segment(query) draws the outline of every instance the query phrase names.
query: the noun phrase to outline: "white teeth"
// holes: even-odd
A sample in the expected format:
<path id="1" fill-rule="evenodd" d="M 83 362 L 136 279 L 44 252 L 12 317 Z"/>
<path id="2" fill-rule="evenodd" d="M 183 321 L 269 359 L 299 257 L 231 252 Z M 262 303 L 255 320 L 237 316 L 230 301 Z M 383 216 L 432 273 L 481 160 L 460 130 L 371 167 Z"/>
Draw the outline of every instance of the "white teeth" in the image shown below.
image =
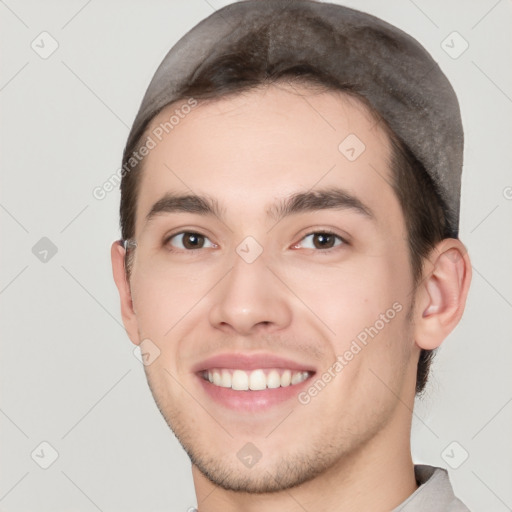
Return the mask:
<path id="1" fill-rule="evenodd" d="M 310 372 L 306 371 L 297 371 L 272 369 L 270 370 L 257 369 L 249 372 L 243 370 L 214 369 L 203 372 L 203 377 L 213 384 L 220 387 L 231 388 L 238 391 L 273 389 L 299 384 L 304 381 L 310 376 Z"/>
<path id="2" fill-rule="evenodd" d="M 241 370 L 234 370 L 232 377 L 232 389 L 237 390 L 248 390 L 249 386 L 249 378 L 246 372 Z"/>
<path id="3" fill-rule="evenodd" d="M 298 373 L 294 373 L 291 379 L 291 384 L 294 385 L 304 381 L 308 377 L 308 373 L 306 372 L 296 372 Z"/>
<path id="4" fill-rule="evenodd" d="M 263 370 L 255 370 L 250 373 L 249 379 L 249 389 L 254 390 L 261 390 L 266 389 L 267 385 L 267 380 Z"/>
<path id="5" fill-rule="evenodd" d="M 281 387 L 281 379 L 278 371 L 276 370 L 272 370 L 268 375 L 266 384 L 268 388 L 272 389 Z"/>
<path id="6" fill-rule="evenodd" d="M 214 371 L 213 374 L 213 384 L 220 386 L 221 378 L 221 376 L 219 372 L 218 371 Z"/>
<path id="7" fill-rule="evenodd" d="M 286 387 L 290 385 L 291 383 L 291 371 L 289 370 L 285 370 L 281 377 L 281 387 Z"/>
<path id="8" fill-rule="evenodd" d="M 222 370 L 221 378 L 221 382 L 220 384 L 222 387 L 231 388 L 232 382 L 232 380 L 230 372 L 226 370 Z"/>

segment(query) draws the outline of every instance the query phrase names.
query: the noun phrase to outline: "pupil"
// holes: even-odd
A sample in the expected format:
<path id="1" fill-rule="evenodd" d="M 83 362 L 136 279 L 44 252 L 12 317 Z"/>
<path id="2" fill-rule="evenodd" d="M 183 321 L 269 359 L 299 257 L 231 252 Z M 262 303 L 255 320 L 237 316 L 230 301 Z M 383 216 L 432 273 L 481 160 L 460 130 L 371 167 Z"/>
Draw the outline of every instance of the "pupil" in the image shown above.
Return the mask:
<path id="1" fill-rule="evenodd" d="M 201 248 L 204 242 L 204 238 L 203 236 L 192 233 L 186 233 L 184 237 L 184 241 L 183 243 L 186 248 L 193 249 Z"/>
<path id="2" fill-rule="evenodd" d="M 329 234 L 321 233 L 319 234 L 315 234 L 314 237 L 314 244 L 316 248 L 329 248 L 333 247 L 334 240 L 334 236 Z"/>

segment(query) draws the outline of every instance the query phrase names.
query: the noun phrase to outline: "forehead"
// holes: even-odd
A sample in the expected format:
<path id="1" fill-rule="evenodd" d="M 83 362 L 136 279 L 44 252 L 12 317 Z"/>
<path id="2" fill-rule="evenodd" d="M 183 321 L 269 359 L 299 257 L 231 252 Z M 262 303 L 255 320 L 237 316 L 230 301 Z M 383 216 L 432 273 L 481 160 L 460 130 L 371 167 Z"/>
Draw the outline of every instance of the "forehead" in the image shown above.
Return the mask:
<path id="1" fill-rule="evenodd" d="M 170 104 L 151 122 L 146 134 L 156 143 L 144 160 L 138 199 L 136 233 L 141 228 L 145 217 L 153 205 L 166 193 L 207 195 L 214 198 L 223 210 L 260 214 L 270 208 L 273 200 L 320 187 L 341 187 L 370 201 L 383 202 L 394 199 L 389 168 L 390 150 L 388 138 L 373 115 L 359 101 L 340 92 L 320 92 L 294 86 L 270 86 L 206 102 L 198 102 L 194 108 L 183 108 L 183 103 Z"/>

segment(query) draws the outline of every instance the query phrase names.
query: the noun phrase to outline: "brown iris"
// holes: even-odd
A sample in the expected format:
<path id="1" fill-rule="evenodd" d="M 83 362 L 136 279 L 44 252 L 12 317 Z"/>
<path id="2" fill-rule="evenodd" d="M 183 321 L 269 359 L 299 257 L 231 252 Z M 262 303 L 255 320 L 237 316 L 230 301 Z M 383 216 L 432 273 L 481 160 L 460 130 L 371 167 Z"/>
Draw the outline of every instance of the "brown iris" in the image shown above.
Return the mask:
<path id="1" fill-rule="evenodd" d="M 186 232 L 182 234 L 182 242 L 183 246 L 187 249 L 199 249 L 203 247 L 205 242 L 205 237 L 199 234 L 190 232 Z"/>
<path id="2" fill-rule="evenodd" d="M 332 234 L 326 233 L 314 233 L 313 236 L 313 244 L 315 248 L 320 249 L 326 249 L 334 247 L 336 240 L 336 236 Z"/>

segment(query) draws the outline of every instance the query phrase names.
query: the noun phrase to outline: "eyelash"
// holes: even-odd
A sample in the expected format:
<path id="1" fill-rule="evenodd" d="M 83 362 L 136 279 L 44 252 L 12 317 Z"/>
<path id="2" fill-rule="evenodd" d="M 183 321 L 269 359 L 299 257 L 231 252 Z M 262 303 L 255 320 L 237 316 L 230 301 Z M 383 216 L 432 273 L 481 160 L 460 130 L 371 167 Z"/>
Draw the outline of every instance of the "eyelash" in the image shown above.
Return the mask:
<path id="1" fill-rule="evenodd" d="M 172 239 L 181 235 L 193 235 L 204 238 L 209 241 L 208 237 L 199 232 L 193 231 L 181 231 L 170 235 L 164 239 L 163 243 L 164 247 L 167 247 L 170 252 L 195 252 L 200 249 L 181 249 L 172 247 L 172 246 L 168 247 L 170 243 Z M 218 246 L 210 241 L 214 247 Z M 210 246 L 206 248 L 211 248 Z"/>
<path id="2" fill-rule="evenodd" d="M 293 244 L 291 248 L 295 248 L 307 238 L 311 236 L 318 235 L 330 236 L 334 237 L 341 242 L 333 247 L 323 249 L 315 248 L 309 250 L 315 250 L 315 252 L 324 252 L 322 253 L 330 252 L 334 250 L 339 249 L 343 246 L 349 244 L 345 238 L 334 232 L 327 230 L 319 230 L 317 231 L 310 232 L 302 237 L 297 244 Z"/>
<path id="3" fill-rule="evenodd" d="M 291 249 L 298 249 L 300 244 L 308 237 L 318 235 L 332 236 L 341 242 L 333 247 L 322 249 L 317 248 L 313 249 L 309 248 L 310 250 L 314 250 L 316 252 L 330 252 L 350 244 L 345 238 L 334 232 L 327 230 L 316 230 L 318 231 L 313 231 L 306 234 L 296 243 L 291 245 Z M 164 239 L 163 246 L 168 248 L 169 252 L 188 252 L 190 253 L 198 251 L 204 247 L 197 249 L 184 249 L 169 247 L 169 245 L 172 239 L 181 235 L 193 235 L 202 237 L 209 241 L 215 247 L 205 247 L 209 249 L 215 248 L 219 246 L 210 241 L 207 236 L 195 231 L 182 231 L 170 235 Z"/>

